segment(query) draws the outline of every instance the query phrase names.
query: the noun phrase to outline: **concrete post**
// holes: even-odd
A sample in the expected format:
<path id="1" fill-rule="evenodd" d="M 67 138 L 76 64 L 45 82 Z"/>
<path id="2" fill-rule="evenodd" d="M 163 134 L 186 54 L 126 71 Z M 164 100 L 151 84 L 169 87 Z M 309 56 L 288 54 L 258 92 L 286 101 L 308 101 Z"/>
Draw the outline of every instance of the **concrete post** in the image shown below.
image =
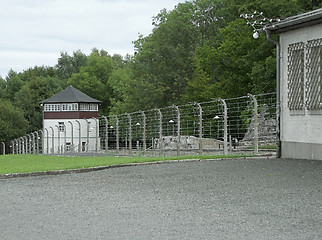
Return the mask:
<path id="1" fill-rule="evenodd" d="M 247 95 L 252 99 L 252 100 L 254 104 L 254 134 L 253 139 L 254 139 L 253 143 L 254 147 L 254 153 L 255 155 L 258 154 L 258 124 L 259 126 L 258 119 L 258 106 L 257 101 L 254 95 L 250 94 Z"/>
<path id="2" fill-rule="evenodd" d="M 3 154 L 4 156 L 5 154 L 5 144 L 6 143 L 2 142 Z"/>
<path id="3" fill-rule="evenodd" d="M 129 154 L 132 155 L 132 119 L 130 115 L 131 114 L 127 114 L 129 122 L 129 128 L 128 126 L 129 130 Z"/>
<path id="4" fill-rule="evenodd" d="M 32 152 L 34 154 L 36 154 L 36 146 L 35 137 L 34 133 L 31 133 L 32 137 L 32 149 L 33 147 Z M 30 152 L 31 154 L 31 151 Z"/>
<path id="5" fill-rule="evenodd" d="M 180 156 L 180 151 L 181 137 L 180 133 L 181 129 L 181 116 L 180 111 L 178 106 L 173 106 L 177 112 L 177 156 Z"/>
<path id="6" fill-rule="evenodd" d="M 46 153 L 48 156 L 49 152 L 49 138 L 48 129 L 46 128 L 43 129 L 46 131 Z M 44 150 L 44 146 L 43 144 L 43 148 Z M 43 142 L 44 144 L 44 141 Z"/>
<path id="7" fill-rule="evenodd" d="M 103 116 L 103 117 L 105 121 L 105 151 L 107 154 L 108 150 L 108 120 L 106 116 Z"/>
<path id="8" fill-rule="evenodd" d="M 52 132 L 52 145 L 51 154 L 54 154 L 54 131 L 53 127 L 50 126 L 50 128 Z"/>
<path id="9" fill-rule="evenodd" d="M 96 124 L 96 131 L 95 135 L 97 136 L 95 136 L 96 140 L 95 151 L 98 152 L 98 144 L 99 130 L 99 123 L 97 118 L 93 118 Z"/>
<path id="10" fill-rule="evenodd" d="M 87 135 L 86 148 L 86 152 L 89 152 L 89 127 L 90 121 L 89 123 L 88 119 L 84 119 L 87 123 Z"/>
<path id="11" fill-rule="evenodd" d="M 162 113 L 160 109 L 156 109 L 159 115 L 159 154 L 161 157 L 162 151 L 162 141 L 163 143 L 162 138 L 163 134 L 162 123 L 162 117 L 163 119 Z"/>
<path id="12" fill-rule="evenodd" d="M 39 135 L 37 131 L 35 132 L 36 136 L 36 146 L 35 149 L 36 147 L 35 151 L 37 155 L 39 152 L 39 138 L 40 140 Z"/>
<path id="13" fill-rule="evenodd" d="M 70 121 L 67 122 L 71 125 L 71 151 L 73 154 L 74 150 L 74 143 L 73 128 L 73 123 Z"/>
<path id="14" fill-rule="evenodd" d="M 58 125 L 55 125 L 58 130 L 58 154 L 61 154 L 60 141 L 60 129 Z"/>
<path id="15" fill-rule="evenodd" d="M 15 140 L 13 140 L 12 143 L 12 154 L 15 154 Z"/>
<path id="16" fill-rule="evenodd" d="M 202 154 L 202 145 L 203 129 L 202 112 L 203 114 L 202 109 L 202 108 L 200 103 L 195 103 L 195 106 L 196 104 L 199 110 L 199 153 Z"/>
<path id="17" fill-rule="evenodd" d="M 79 135 L 79 140 L 78 153 L 81 153 L 81 146 L 82 148 L 81 143 L 82 143 L 81 138 L 81 124 L 79 120 L 76 120 L 77 124 L 78 122 L 79 128 L 79 133 L 78 137 Z"/>
<path id="18" fill-rule="evenodd" d="M 146 116 L 144 112 L 142 111 L 139 112 L 142 114 L 143 120 L 143 150 L 145 153 L 146 149 Z"/>
<path id="19" fill-rule="evenodd" d="M 219 99 L 219 101 L 223 104 L 224 110 L 223 115 L 224 113 L 224 155 L 227 155 L 228 153 L 228 122 L 227 124 L 228 114 L 227 105 L 224 99 Z"/>
<path id="20" fill-rule="evenodd" d="M 118 153 L 119 151 L 119 120 L 117 116 L 118 115 L 112 115 L 115 117 L 116 121 L 116 149 Z"/>

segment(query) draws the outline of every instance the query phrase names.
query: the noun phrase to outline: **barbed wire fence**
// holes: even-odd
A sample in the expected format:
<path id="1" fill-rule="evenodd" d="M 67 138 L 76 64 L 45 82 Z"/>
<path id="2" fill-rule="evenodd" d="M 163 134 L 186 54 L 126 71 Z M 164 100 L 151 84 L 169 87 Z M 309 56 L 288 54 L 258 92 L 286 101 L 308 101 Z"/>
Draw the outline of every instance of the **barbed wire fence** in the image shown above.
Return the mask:
<path id="1" fill-rule="evenodd" d="M 238 153 L 245 154 L 274 153 L 276 149 L 277 138 L 276 131 L 276 93 L 253 95 L 227 99 L 214 99 L 210 101 L 201 103 L 190 103 L 179 106 L 170 106 L 163 108 L 140 111 L 118 115 L 103 116 L 98 119 L 99 131 L 99 136 L 95 136 L 96 140 L 95 150 L 80 146 L 81 142 L 76 136 L 72 136 L 71 143 L 67 147 L 66 136 L 66 129 L 64 134 L 53 133 L 52 138 L 63 138 L 57 140 L 61 143 L 58 153 L 66 155 L 79 154 L 122 156 L 157 156 L 196 155 L 205 154 L 209 155 Z M 13 140 L 6 148 L 4 143 L 0 144 L 0 153 L 5 154 L 7 148 L 7 153 L 20 154 L 52 154 L 55 146 L 49 151 L 49 147 L 45 150 L 44 146 L 50 146 L 48 132 L 55 130 L 43 129 Z"/>

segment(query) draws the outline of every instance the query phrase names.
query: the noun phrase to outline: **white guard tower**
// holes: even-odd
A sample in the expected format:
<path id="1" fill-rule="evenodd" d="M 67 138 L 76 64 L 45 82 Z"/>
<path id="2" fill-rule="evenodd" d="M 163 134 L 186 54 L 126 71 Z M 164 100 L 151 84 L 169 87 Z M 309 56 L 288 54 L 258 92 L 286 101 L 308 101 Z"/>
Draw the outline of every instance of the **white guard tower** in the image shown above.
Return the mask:
<path id="1" fill-rule="evenodd" d="M 100 149 L 98 109 L 99 101 L 88 96 L 72 86 L 70 86 L 57 94 L 41 102 L 43 109 L 43 154 L 50 154 L 79 153 L 86 152 L 96 152 Z"/>

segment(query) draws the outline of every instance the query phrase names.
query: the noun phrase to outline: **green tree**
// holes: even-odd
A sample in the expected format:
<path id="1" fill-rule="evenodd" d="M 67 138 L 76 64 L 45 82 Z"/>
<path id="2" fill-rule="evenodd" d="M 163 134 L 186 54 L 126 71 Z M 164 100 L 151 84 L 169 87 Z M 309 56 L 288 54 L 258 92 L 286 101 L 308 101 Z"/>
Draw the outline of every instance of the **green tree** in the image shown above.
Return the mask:
<path id="1" fill-rule="evenodd" d="M 110 100 L 113 96 L 113 89 L 111 85 L 109 80 L 112 73 L 114 69 L 114 60 L 106 51 L 94 49 L 88 58 L 87 66 L 82 66 L 79 73 L 74 73 L 68 81 L 68 85 L 72 85 L 81 91 L 94 98 L 103 102 L 101 106 L 100 110 L 102 114 L 106 114 L 109 112 L 111 105 Z M 119 64 L 119 58 L 115 57 L 117 64 Z"/>
<path id="2" fill-rule="evenodd" d="M 13 106 L 10 101 L 6 100 L 1 100 L 0 98 L 0 110 L 1 108 L 0 115 L 0 141 L 8 141 L 21 136 L 25 134 L 26 132 L 28 122 L 24 119 L 23 113 L 24 112 L 19 109 Z"/>
<path id="3" fill-rule="evenodd" d="M 66 52 L 61 52 L 60 59 L 59 57 L 58 62 L 56 65 L 57 73 L 58 77 L 64 81 L 66 83 L 69 78 L 75 73 L 79 73 L 81 68 L 87 65 L 87 56 L 79 50 L 75 51 L 74 51 L 72 56 L 68 55 L 68 53 Z"/>

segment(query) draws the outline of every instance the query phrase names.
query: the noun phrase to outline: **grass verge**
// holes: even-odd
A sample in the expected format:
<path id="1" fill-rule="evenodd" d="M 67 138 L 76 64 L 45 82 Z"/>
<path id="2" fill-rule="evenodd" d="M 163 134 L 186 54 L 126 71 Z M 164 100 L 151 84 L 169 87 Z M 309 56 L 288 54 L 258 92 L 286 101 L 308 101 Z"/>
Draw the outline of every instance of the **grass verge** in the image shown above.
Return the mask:
<path id="1" fill-rule="evenodd" d="M 203 155 L 197 156 L 196 155 L 192 156 L 166 157 L 91 157 L 79 156 L 75 157 L 61 156 L 37 155 L 2 155 L 0 158 L 0 174 L 21 173 L 40 172 L 57 170 L 78 169 L 94 167 L 125 164 L 132 163 L 141 163 L 145 162 L 166 161 L 174 160 L 191 159 L 209 159 L 228 158 L 232 158 L 245 157 L 245 155 L 226 155 L 228 156 L 221 155 L 207 156 Z"/>

